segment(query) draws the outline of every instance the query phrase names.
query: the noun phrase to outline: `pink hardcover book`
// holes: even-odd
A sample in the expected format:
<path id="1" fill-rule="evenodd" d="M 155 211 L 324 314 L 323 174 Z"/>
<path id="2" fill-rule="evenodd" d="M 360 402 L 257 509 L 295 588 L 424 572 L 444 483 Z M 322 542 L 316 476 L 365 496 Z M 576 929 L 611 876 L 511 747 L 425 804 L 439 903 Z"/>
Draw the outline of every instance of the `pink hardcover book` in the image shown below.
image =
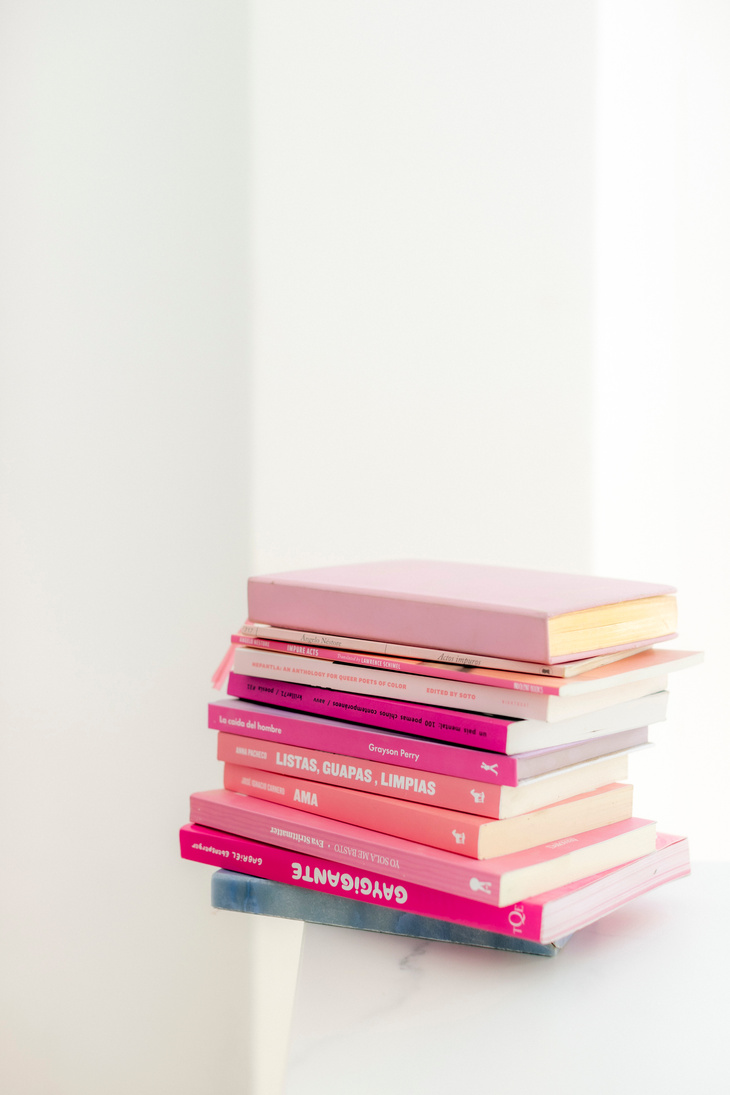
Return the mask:
<path id="1" fill-rule="evenodd" d="M 590 790 L 626 780 L 628 776 L 628 756 L 620 753 L 573 766 L 548 775 L 525 781 L 518 787 L 508 787 L 474 781 L 427 771 L 420 772 L 379 761 L 364 762 L 356 757 L 299 747 L 287 747 L 250 737 L 218 733 L 218 759 L 226 763 L 245 766 L 267 772 L 299 773 L 307 779 L 366 792 L 490 818 L 504 818 L 528 812 Z"/>
<path id="2" fill-rule="evenodd" d="M 667 692 L 661 692 L 553 724 L 531 719 L 512 719 L 376 696 L 371 696 L 311 686 L 301 683 L 294 684 L 232 672 L 229 677 L 228 691 L 231 696 L 372 726 L 396 729 L 415 736 L 472 746 L 511 755 L 580 741 L 662 721 L 666 718 Z"/>
<path id="3" fill-rule="evenodd" d="M 325 662 L 357 665 L 373 669 L 412 674 L 443 680 L 482 685 L 545 696 L 577 696 L 651 678 L 702 663 L 702 652 L 663 649 L 643 651 L 616 663 L 612 663 L 586 672 L 576 679 L 548 678 L 522 672 L 467 666 L 457 667 L 429 661 L 369 654 L 361 652 L 298 644 L 244 635 L 234 635 L 231 640 L 237 645 L 315 659 Z"/>
<path id="4" fill-rule="evenodd" d="M 368 666 L 351 666 L 336 662 L 239 646 L 234 655 L 233 672 L 342 691 L 354 691 L 359 694 L 382 696 L 395 695 L 408 702 L 434 705 L 505 717 L 542 720 L 551 723 L 573 718 L 664 690 L 667 685 L 666 673 L 610 686 L 586 693 L 564 696 L 509 689 L 479 683 L 476 674 L 491 671 L 475 670 L 468 683 L 381 669 L 373 669 Z"/>
<path id="5" fill-rule="evenodd" d="M 658 604 L 658 618 L 641 636 L 626 628 L 627 639 L 573 653 L 556 654 L 553 621 L 599 607 L 666 597 L 676 591 L 672 586 L 625 580 L 470 564 L 411 560 L 395 560 L 251 577 L 248 584 L 248 615 L 253 619 L 276 626 L 441 649 L 547 664 L 564 662 L 665 640 L 677 634 L 672 604 Z"/>
<path id="6" fill-rule="evenodd" d="M 242 735 L 279 746 L 309 748 L 335 753 L 344 753 L 358 759 L 373 762 L 388 761 L 402 769 L 463 778 L 470 783 L 516 786 L 522 781 L 588 762 L 594 759 L 645 745 L 648 741 L 648 726 L 634 727 L 612 733 L 595 735 L 581 741 L 534 750 L 510 756 L 462 745 L 455 745 L 376 728 L 235 699 L 226 699 L 209 704 L 209 728 L 233 735 Z M 389 711 L 390 719 L 387 726 L 399 725 L 397 711 Z M 254 678 L 246 678 L 247 685 L 243 690 L 255 689 Z M 263 692 L 272 703 L 282 699 Z M 261 681 L 266 690 L 274 687 L 269 681 Z M 448 713 L 434 710 L 439 717 Z"/>
<path id="7" fill-rule="evenodd" d="M 224 787 L 228 790 L 287 805 L 307 812 L 480 860 L 503 856 L 596 829 L 631 817 L 633 787 L 628 784 L 615 783 L 508 819 L 484 818 L 435 806 L 312 781 L 226 762 L 224 769 Z"/>
<path id="8" fill-rule="evenodd" d="M 327 858 L 311 856 L 299 849 L 280 848 L 191 823 L 179 831 L 182 858 L 334 895 L 344 896 L 403 911 L 545 943 L 583 927 L 660 884 L 689 873 L 688 845 L 685 838 L 657 834 L 656 848 L 644 856 L 617 867 L 511 905 L 501 908 L 467 897 L 453 895 L 413 883 L 405 884 L 388 874 L 359 865 L 352 873 L 342 870 L 342 864 Z"/>
<path id="9" fill-rule="evenodd" d="M 471 896 L 492 905 L 503 906 L 633 860 L 652 851 L 655 845 L 655 822 L 632 818 L 515 853 L 481 861 L 334 820 L 227 790 L 214 790 L 191 795 L 191 822 L 278 846 L 306 850 L 349 866 L 383 869 L 396 878 L 463 896 Z"/>

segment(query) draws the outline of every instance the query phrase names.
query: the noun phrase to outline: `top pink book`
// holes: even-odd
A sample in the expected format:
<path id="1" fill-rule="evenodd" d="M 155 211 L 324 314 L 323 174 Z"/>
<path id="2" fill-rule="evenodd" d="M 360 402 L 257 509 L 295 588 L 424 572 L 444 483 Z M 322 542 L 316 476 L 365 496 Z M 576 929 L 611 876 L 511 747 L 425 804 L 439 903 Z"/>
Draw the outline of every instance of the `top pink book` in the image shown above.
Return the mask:
<path id="1" fill-rule="evenodd" d="M 248 610 L 250 619 L 271 625 L 319 633 L 550 664 L 646 645 L 676 636 L 676 603 L 672 586 L 625 580 L 473 564 L 412 560 L 392 560 L 251 577 L 248 583 Z"/>

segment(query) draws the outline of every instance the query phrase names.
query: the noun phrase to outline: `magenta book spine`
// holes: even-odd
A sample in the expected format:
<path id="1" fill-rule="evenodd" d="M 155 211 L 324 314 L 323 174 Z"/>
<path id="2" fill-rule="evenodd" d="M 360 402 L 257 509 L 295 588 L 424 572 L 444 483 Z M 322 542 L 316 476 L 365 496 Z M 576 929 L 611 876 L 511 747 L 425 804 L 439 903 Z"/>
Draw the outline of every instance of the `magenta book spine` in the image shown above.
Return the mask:
<path id="1" fill-rule="evenodd" d="M 356 899 L 394 909 L 540 942 L 543 905 L 532 900 L 501 908 L 486 905 L 471 899 L 440 892 L 415 883 L 405 883 L 395 878 L 359 867 L 351 873 L 342 869 L 342 864 L 284 848 L 275 847 L 191 823 L 180 830 L 181 856 L 186 859 L 312 890 Z"/>
<path id="2" fill-rule="evenodd" d="M 413 674 L 447 680 L 543 695 L 560 695 L 565 688 L 565 682 L 535 681 L 532 675 L 524 673 L 521 677 L 511 672 L 480 668 L 476 677 L 474 669 L 454 667 L 433 662 L 353 651 L 326 647 L 310 646 L 271 639 L 247 636 L 232 636 L 232 644 L 252 648 L 258 648 L 280 653 L 307 657 L 329 662 L 345 663 L 375 669 Z"/>
<path id="3" fill-rule="evenodd" d="M 371 762 L 385 762 L 405 768 L 489 784 L 518 786 L 517 762 L 515 758 L 484 750 L 431 741 L 359 725 L 353 726 L 322 718 L 293 717 L 286 711 L 273 708 L 264 709 L 242 701 L 239 709 L 232 709 L 226 701 L 209 704 L 209 727 L 215 730 L 238 734 L 284 745 L 347 755 Z"/>
<path id="4" fill-rule="evenodd" d="M 506 751 L 509 728 L 515 720 L 488 716 L 404 701 L 331 690 L 309 685 L 295 684 L 231 672 L 229 676 L 228 693 L 233 696 L 260 703 L 283 707 L 356 723 L 395 730 L 457 744 L 502 753 Z M 452 774 L 471 774 L 456 772 Z"/>

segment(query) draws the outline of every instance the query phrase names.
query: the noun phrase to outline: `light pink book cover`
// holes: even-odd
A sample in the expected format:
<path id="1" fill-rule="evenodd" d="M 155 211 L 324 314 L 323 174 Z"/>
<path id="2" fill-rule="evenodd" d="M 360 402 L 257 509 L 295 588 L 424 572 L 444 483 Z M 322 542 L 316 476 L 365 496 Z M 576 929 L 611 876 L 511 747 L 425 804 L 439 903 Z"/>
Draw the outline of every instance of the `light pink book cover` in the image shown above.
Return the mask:
<path id="1" fill-rule="evenodd" d="M 620 661 L 588 671 L 576 679 L 552 678 L 506 670 L 471 667 L 456 667 L 430 661 L 370 654 L 318 646 L 305 645 L 244 635 L 234 635 L 231 640 L 237 645 L 311 658 L 327 662 L 336 662 L 471 684 L 477 684 L 546 696 L 576 696 L 654 677 L 701 663 L 703 656 L 701 652 L 662 649 L 643 651 Z"/>
<path id="2" fill-rule="evenodd" d="M 190 822 L 283 847 L 295 847 L 352 866 L 384 869 L 395 877 L 463 896 L 469 895 L 492 905 L 503 905 L 610 868 L 653 850 L 655 839 L 655 822 L 634 818 L 501 857 L 479 861 L 450 852 L 307 813 L 286 806 L 226 790 L 215 790 L 192 794 Z M 546 878 L 554 879 L 552 886 L 542 884 Z"/>
<path id="3" fill-rule="evenodd" d="M 667 683 L 666 672 L 607 686 L 599 690 L 563 696 L 497 687 L 481 683 L 476 674 L 491 672 L 477 669 L 467 682 L 446 680 L 404 672 L 375 669 L 365 665 L 350 666 L 334 661 L 239 646 L 234 655 L 233 672 L 242 675 L 252 675 L 331 689 L 353 691 L 366 695 L 392 695 L 412 703 L 426 703 L 498 716 L 558 722 L 664 690 Z"/>
<path id="4" fill-rule="evenodd" d="M 248 614 L 252 619 L 278 626 L 406 644 L 542 663 L 563 662 L 633 646 L 645 646 L 647 642 L 622 644 L 563 657 L 549 656 L 547 621 L 552 617 L 604 605 L 675 593 L 672 585 L 472 564 L 414 560 L 395 560 L 251 577 L 248 583 Z M 674 637 L 674 631 L 653 641 Z"/>
<path id="5" fill-rule="evenodd" d="M 683 838 L 658 834 L 656 848 L 641 858 L 518 903 L 501 908 L 467 897 L 450 894 L 411 882 L 405 884 L 391 875 L 359 865 L 350 873 L 334 860 L 310 855 L 302 850 L 277 847 L 195 824 L 182 826 L 180 833 L 181 856 L 186 859 L 320 892 L 360 900 L 411 913 L 521 937 L 539 942 L 549 942 L 559 935 L 546 935 L 545 919 L 568 924 L 563 934 L 583 927 L 649 889 L 689 872 L 687 841 Z"/>
<path id="6" fill-rule="evenodd" d="M 625 754 L 596 759 L 541 779 L 521 784 L 523 791 L 529 795 L 537 793 L 539 800 L 530 807 L 512 808 L 513 789 L 427 771 L 423 772 L 377 761 L 364 761 L 356 757 L 299 747 L 276 745 L 255 738 L 218 733 L 217 758 L 226 763 L 286 774 L 333 785 L 489 818 L 500 818 L 558 801 L 563 798 L 627 779 L 628 762 Z M 572 791 L 559 792 L 566 779 L 572 780 Z"/>
<path id="7" fill-rule="evenodd" d="M 403 769 L 463 778 L 464 784 L 517 786 L 520 781 L 648 743 L 648 726 L 642 726 L 563 745 L 534 750 L 511 757 L 496 752 L 421 738 L 358 724 L 353 724 L 300 711 L 292 711 L 236 699 L 226 699 L 209 704 L 209 728 L 231 735 L 243 735 L 274 746 L 303 747 L 335 754 L 344 753 L 365 762 L 388 762 Z M 387 726 L 399 725 L 393 710 Z"/>
<path id="8" fill-rule="evenodd" d="M 595 829 L 632 817 L 632 787 L 628 784 L 611 784 L 508 819 L 485 818 L 432 805 L 380 795 L 253 768 L 245 765 L 226 763 L 224 769 L 224 787 L 228 790 L 286 805 L 325 817 L 473 858 L 483 859 L 502 856 Z"/>

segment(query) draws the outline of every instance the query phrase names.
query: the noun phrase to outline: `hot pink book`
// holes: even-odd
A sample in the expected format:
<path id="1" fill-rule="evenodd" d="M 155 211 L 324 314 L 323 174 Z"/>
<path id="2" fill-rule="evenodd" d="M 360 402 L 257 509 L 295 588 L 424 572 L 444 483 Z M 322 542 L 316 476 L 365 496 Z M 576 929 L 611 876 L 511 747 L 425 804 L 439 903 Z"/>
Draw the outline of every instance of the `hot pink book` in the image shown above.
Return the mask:
<path id="1" fill-rule="evenodd" d="M 232 765 L 241 765 L 267 772 L 282 772 L 289 775 L 300 774 L 307 779 L 385 796 L 490 818 L 510 817 L 628 778 L 628 756 L 620 753 L 563 769 L 544 777 L 525 781 L 518 787 L 506 787 L 426 771 L 422 772 L 378 761 L 365 761 L 351 756 L 293 746 L 288 747 L 251 737 L 218 733 L 218 759 Z"/>
<path id="2" fill-rule="evenodd" d="M 208 727 L 232 735 L 244 735 L 275 746 L 300 747 L 346 754 L 372 763 L 387 761 L 404 769 L 456 777 L 477 785 L 494 784 L 516 787 L 521 781 L 587 762 L 595 758 L 641 746 L 648 742 L 648 726 L 643 726 L 593 736 L 584 740 L 525 752 L 512 756 L 463 745 L 454 745 L 424 738 L 306 713 L 307 696 L 301 696 L 306 711 L 288 710 L 236 699 L 225 699 L 209 704 Z M 387 726 L 400 726 L 397 705 L 389 705 Z M 282 696 L 263 692 L 270 702 L 282 701 Z M 411 718 L 410 705 L 403 704 L 404 714 Z M 262 681 L 263 688 L 274 689 L 272 682 Z M 254 678 L 247 678 L 246 692 L 254 683 Z M 448 713 L 432 710 L 440 717 L 449 718 Z M 335 701 L 343 702 L 336 693 Z"/>
<path id="3" fill-rule="evenodd" d="M 656 634 L 565 655 L 551 654 L 549 621 L 587 609 L 669 595 L 676 591 L 671 585 L 471 564 L 410 560 L 395 560 L 252 577 L 248 584 L 248 617 L 275 626 L 334 634 L 547 664 L 565 662 L 667 639 L 676 635 L 673 616 Z"/>
<path id="4" fill-rule="evenodd" d="M 430 661 L 370 654 L 361 652 L 306 645 L 245 635 L 235 635 L 231 637 L 235 645 L 306 657 L 329 663 L 335 662 L 362 666 L 372 669 L 408 673 L 437 679 L 482 685 L 542 696 L 578 696 L 653 677 L 699 664 L 704 660 L 702 652 L 661 649 L 643 651 L 616 662 L 586 672 L 576 679 L 552 678 L 510 670 L 463 666 L 452 666 Z"/>
<path id="5" fill-rule="evenodd" d="M 468 682 L 452 681 L 425 675 L 374 668 L 364 665 L 350 666 L 340 662 L 238 646 L 234 656 L 233 673 L 250 675 L 367 695 L 384 696 L 394 695 L 411 703 L 426 703 L 498 716 L 540 720 L 552 723 L 573 718 L 664 690 L 667 684 L 666 666 L 652 675 L 617 684 L 608 683 L 599 690 L 567 695 L 554 695 L 526 690 L 514 690 L 481 683 L 478 675 L 492 672 L 487 670 L 475 670 Z"/>
<path id="6" fill-rule="evenodd" d="M 507 718 L 390 698 L 310 686 L 300 682 L 296 684 L 230 672 L 228 694 L 241 698 L 372 726 L 390 728 L 426 738 L 472 746 L 511 755 L 580 741 L 662 721 L 666 718 L 667 692 L 661 692 L 552 724 L 540 720 Z"/>
<path id="7" fill-rule="evenodd" d="M 394 909 L 541 942 L 549 942 L 589 924 L 656 886 L 689 873 L 688 840 L 659 833 L 654 849 L 639 859 L 502 908 L 485 904 L 471 896 L 457 896 L 411 882 L 406 884 L 386 872 L 360 864 L 351 872 L 342 870 L 342 864 L 326 857 L 309 855 L 301 849 L 281 848 L 194 824 L 181 828 L 180 841 L 182 858 L 334 895 L 355 898 Z"/>
<path id="8" fill-rule="evenodd" d="M 628 784 L 615 783 L 511 818 L 496 820 L 413 801 L 398 799 L 257 769 L 239 764 L 226 763 L 224 769 L 224 788 L 276 803 L 280 803 L 315 814 L 480 860 L 502 856 L 599 828 L 631 817 L 633 788 Z"/>
<path id="9" fill-rule="evenodd" d="M 308 813 L 227 790 L 214 790 L 191 795 L 191 822 L 283 847 L 302 849 L 353 867 L 385 869 L 393 877 L 461 896 L 471 896 L 492 905 L 504 906 L 648 854 L 655 847 L 655 823 L 644 819 L 630 819 L 508 855 L 479 861 L 457 854 Z"/>

